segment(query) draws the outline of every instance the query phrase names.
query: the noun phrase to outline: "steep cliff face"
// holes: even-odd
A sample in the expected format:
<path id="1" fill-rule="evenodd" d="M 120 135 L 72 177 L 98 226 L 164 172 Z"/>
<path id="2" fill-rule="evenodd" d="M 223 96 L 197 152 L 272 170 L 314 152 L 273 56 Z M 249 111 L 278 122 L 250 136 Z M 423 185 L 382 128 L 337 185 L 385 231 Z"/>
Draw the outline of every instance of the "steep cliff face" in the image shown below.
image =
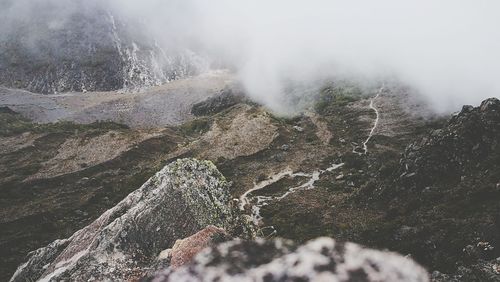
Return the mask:
<path id="1" fill-rule="evenodd" d="M 393 253 L 373 250 L 351 243 L 341 243 L 329 238 L 318 238 L 303 245 L 299 245 L 286 240 L 279 239 L 271 240 L 247 241 L 237 240 L 228 242 L 200 253 L 193 262 L 179 269 L 167 269 L 148 280 L 156 282 L 179 281 L 315 281 L 396 281 L 419 282 L 429 281 L 426 271 L 411 260 Z"/>
<path id="2" fill-rule="evenodd" d="M 8 33 L 0 37 L 0 84 L 10 87 L 21 88 L 40 93 L 51 93 L 73 91 L 102 91 L 122 89 L 131 89 L 162 84 L 170 80 L 196 73 L 203 61 L 193 53 L 188 51 L 177 52 L 162 49 L 151 36 L 142 30 L 140 23 L 131 22 L 107 10 L 104 5 L 96 5 L 88 4 L 84 1 L 74 1 L 67 6 L 76 6 L 70 9 L 64 5 L 56 5 L 50 9 L 39 9 L 36 3 L 29 3 L 28 20 L 12 24 Z"/>
<path id="3" fill-rule="evenodd" d="M 163 264 L 157 258 L 161 251 L 172 247 L 175 241 L 189 236 L 209 225 L 221 226 L 230 233 L 240 235 L 248 234 L 249 230 L 230 207 L 229 184 L 211 162 L 188 159 L 180 159 L 168 165 L 150 179 L 139 189 L 128 196 L 116 206 L 106 212 L 94 222 L 65 240 L 57 240 L 48 246 L 31 253 L 28 261 L 20 267 L 10 281 L 31 281 L 40 279 L 46 281 L 73 280 L 127 280 L 142 277 Z"/>

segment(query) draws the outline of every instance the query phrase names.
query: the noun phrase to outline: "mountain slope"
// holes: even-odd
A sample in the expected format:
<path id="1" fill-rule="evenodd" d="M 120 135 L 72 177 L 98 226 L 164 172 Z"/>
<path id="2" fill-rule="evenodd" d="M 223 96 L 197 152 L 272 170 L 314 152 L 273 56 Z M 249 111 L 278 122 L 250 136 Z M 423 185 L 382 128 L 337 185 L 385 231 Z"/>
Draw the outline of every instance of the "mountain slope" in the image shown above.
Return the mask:
<path id="1" fill-rule="evenodd" d="M 163 50 L 149 34 L 143 32 L 139 22 L 134 22 L 111 12 L 104 4 L 99 4 L 92 1 L 73 1 L 69 4 L 59 3 L 25 3 L 26 19 L 13 19 L 5 24 L 9 29 L 0 36 L 0 84 L 10 87 L 20 88 L 39 93 L 52 93 L 74 91 L 105 91 L 121 89 L 134 89 L 149 86 L 159 85 L 174 79 L 197 73 L 199 67 L 204 67 L 203 60 L 190 51 L 181 51 Z M 15 1 L 5 8 L 7 14 L 10 7 L 15 5 Z M 53 5 L 50 9 L 38 5 Z"/>

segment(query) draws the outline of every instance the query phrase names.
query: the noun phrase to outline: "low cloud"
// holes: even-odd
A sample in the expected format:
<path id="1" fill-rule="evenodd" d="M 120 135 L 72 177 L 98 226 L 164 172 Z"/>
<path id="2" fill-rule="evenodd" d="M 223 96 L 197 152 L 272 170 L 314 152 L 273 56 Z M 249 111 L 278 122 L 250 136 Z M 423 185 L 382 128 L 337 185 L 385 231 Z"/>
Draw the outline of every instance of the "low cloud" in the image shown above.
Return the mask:
<path id="1" fill-rule="evenodd" d="M 153 37 L 166 49 L 188 48 L 217 63 L 235 70 L 250 96 L 276 110 L 285 112 L 284 102 L 290 85 L 312 85 L 324 79 L 346 75 L 373 81 L 387 77 L 396 77 L 403 83 L 411 86 L 439 112 L 456 111 L 461 104 L 476 104 L 483 98 L 500 95 L 500 83 L 498 79 L 500 72 L 500 23 L 500 2 L 493 0 L 464 1 L 450 0 L 435 1 L 431 0 L 414 1 L 382 0 L 378 1 L 358 0 L 350 1 L 328 0 L 253 0 L 168 0 L 113 0 L 101 1 L 23 0 L 9 1 L 3 0 L 3 12 L 0 16 L 9 20 L 3 27 L 4 35 L 11 25 L 29 21 L 34 6 L 57 8 L 60 14 L 51 24 L 56 28 L 64 21 L 64 15 L 71 13 L 81 4 L 90 9 L 96 4 L 140 25 L 143 31 Z M 307 87 L 303 87 L 303 95 L 308 95 Z"/>

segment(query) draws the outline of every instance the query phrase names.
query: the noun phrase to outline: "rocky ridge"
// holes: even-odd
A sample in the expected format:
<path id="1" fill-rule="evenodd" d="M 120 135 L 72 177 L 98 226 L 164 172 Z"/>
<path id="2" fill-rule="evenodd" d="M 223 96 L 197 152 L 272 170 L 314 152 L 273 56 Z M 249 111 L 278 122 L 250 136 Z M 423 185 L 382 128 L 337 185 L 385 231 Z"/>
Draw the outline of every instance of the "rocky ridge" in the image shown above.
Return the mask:
<path id="1" fill-rule="evenodd" d="M 400 178 L 412 183 L 413 190 L 420 191 L 433 185 L 440 185 L 441 183 L 456 184 L 461 181 L 474 171 L 494 168 L 500 161 L 499 143 L 500 133 L 500 101 L 494 97 L 482 102 L 479 107 L 466 106 L 457 114 L 453 116 L 444 128 L 435 130 L 427 137 L 408 146 L 401 161 Z"/>
<path id="2" fill-rule="evenodd" d="M 232 234 L 245 235 L 251 230 L 245 228 L 246 224 L 232 211 L 229 204 L 228 183 L 211 162 L 188 159 L 180 159 L 166 166 L 140 188 L 128 196 L 116 206 L 106 212 L 94 222 L 67 239 L 58 240 L 47 246 L 31 253 L 28 262 L 21 265 L 10 281 L 40 280 L 45 281 L 72 280 L 131 280 L 139 278 L 154 270 L 161 263 L 156 260 L 161 251 L 171 247 L 177 239 L 185 238 L 209 225 L 220 226 Z"/>
<path id="3" fill-rule="evenodd" d="M 293 174 L 304 175 L 334 164 L 344 164 L 337 169 L 326 172 L 314 183 L 314 189 L 299 190 L 282 200 L 271 201 L 260 210 L 263 218 L 258 235 L 267 237 L 278 236 L 292 239 L 298 244 L 320 236 L 328 236 L 340 241 L 352 241 L 377 249 L 387 249 L 408 255 L 429 269 L 434 281 L 498 281 L 498 225 L 498 145 L 498 99 L 489 99 L 479 107 L 466 107 L 447 122 L 443 119 L 435 123 L 409 115 L 400 110 L 399 99 L 403 97 L 396 87 L 389 86 L 379 96 L 373 106 L 380 111 L 380 121 L 368 145 L 368 153 L 360 155 L 352 152 L 354 146 L 358 146 L 367 138 L 376 116 L 368 104 L 376 92 L 364 93 L 358 98 L 345 98 L 342 93 L 335 92 L 332 99 L 314 116 L 304 115 L 288 119 L 277 117 L 250 103 L 234 105 L 232 101 L 210 99 L 200 104 L 204 109 L 200 117 L 175 129 L 177 136 L 153 138 L 146 143 L 156 146 L 143 148 L 142 143 L 139 150 L 133 149 L 128 164 L 133 164 L 138 156 L 152 159 L 143 154 L 169 146 L 164 155 L 152 157 L 164 164 L 179 157 L 192 157 L 212 160 L 234 184 L 228 188 L 232 198 L 238 198 L 256 184 L 270 180 L 273 176 L 289 166 Z M 160 266 L 167 266 L 176 255 L 181 266 L 200 249 L 192 246 L 212 246 L 211 233 L 187 238 L 176 247 L 168 246 L 160 252 L 165 259 Z M 272 197 L 309 182 L 305 177 L 286 177 L 254 193 L 256 197 Z M 77 189 L 86 202 L 87 189 L 122 189 L 118 181 L 103 187 L 93 179 Z M 23 135 L 6 137 L 5 144 L 11 144 L 16 136 L 28 141 L 44 132 L 39 130 L 30 133 L 14 128 Z M 50 184 L 39 191 L 51 191 L 63 177 L 37 181 Z M 84 212 L 114 205 L 109 203 L 85 207 Z M 55 239 L 67 236 L 49 235 L 50 239 L 31 248 L 42 246 Z M 76 175 L 67 175 L 64 179 L 72 187 Z M 50 217 L 36 214 L 46 222 L 53 222 Z M 148 270 L 156 269 L 157 264 L 145 265 Z M 329 138 L 321 138 L 321 132 L 331 133 Z M 94 220 L 101 211 L 89 216 L 89 220 Z M 107 172 L 106 179 L 115 174 L 115 170 Z M 46 197 L 42 203 L 54 201 L 52 197 Z M 20 188 L 30 188 L 33 184 L 27 183 Z M 241 131 L 245 125 L 255 129 Z M 255 142 L 264 136 L 270 137 L 260 142 Z M 62 197 L 61 206 L 69 203 Z M 93 198 L 100 199 L 104 195 L 96 194 Z"/>
<path id="4" fill-rule="evenodd" d="M 136 281 L 162 268 L 169 268 L 150 277 L 150 281 L 215 281 L 219 279 L 226 281 L 252 281 L 261 279 L 267 281 L 309 281 L 323 279 L 334 281 L 423 281 L 428 281 L 427 272 L 412 261 L 395 254 L 367 249 L 351 243 L 340 243 L 328 238 L 320 238 L 301 246 L 288 240 L 283 239 L 247 241 L 240 239 L 215 246 L 216 242 L 224 242 L 234 235 L 250 238 L 254 235 L 253 228 L 240 218 L 231 205 L 228 192 L 229 184 L 211 162 L 188 159 L 179 159 L 165 167 L 140 188 L 88 226 L 78 231 L 68 239 L 57 240 L 47 246 L 30 253 L 28 262 L 19 267 L 10 281 L 38 280 L 43 281 L 80 280 L 121 280 Z M 221 226 L 223 230 L 212 225 Z"/>
<path id="5" fill-rule="evenodd" d="M 394 250 L 404 253 L 411 253 L 416 260 L 440 270 L 434 273 L 435 281 L 500 281 L 500 200 L 500 111 L 500 101 L 494 97 L 483 101 L 479 107 L 466 106 L 449 120 L 442 128 L 431 131 L 427 137 L 408 145 L 392 178 L 379 184 L 375 197 L 387 211 L 385 217 L 386 224 L 391 226 L 393 239 L 389 242 L 381 237 L 377 245 L 384 241 L 383 245 L 392 244 Z M 369 197 L 369 192 L 365 190 L 362 197 Z M 443 272 L 452 274 L 446 276 Z"/>

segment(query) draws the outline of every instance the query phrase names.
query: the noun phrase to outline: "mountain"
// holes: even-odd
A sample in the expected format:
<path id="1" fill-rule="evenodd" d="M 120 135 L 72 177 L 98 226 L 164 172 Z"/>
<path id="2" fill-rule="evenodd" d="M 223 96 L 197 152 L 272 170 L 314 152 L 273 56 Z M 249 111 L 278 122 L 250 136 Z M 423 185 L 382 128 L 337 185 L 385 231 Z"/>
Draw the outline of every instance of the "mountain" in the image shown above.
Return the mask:
<path id="1" fill-rule="evenodd" d="M 479 107 L 464 106 L 462 110 L 451 118 L 443 128 L 432 131 L 428 136 L 411 144 L 406 148 L 393 181 L 380 188 L 380 193 L 390 221 L 405 224 L 395 233 L 400 235 L 394 242 L 401 251 L 412 253 L 420 261 L 425 261 L 432 265 L 437 266 L 443 271 L 455 269 L 458 264 L 458 273 L 453 278 L 462 281 L 494 281 L 498 279 L 500 250 L 496 247 L 500 241 L 500 154 L 500 101 L 495 98 L 484 100 Z"/>
<path id="2" fill-rule="evenodd" d="M 210 246 L 230 235 L 223 230 L 210 226 L 214 224 L 226 228 L 232 236 L 248 237 L 252 235 L 253 229 L 237 215 L 237 209 L 231 207 L 228 190 L 229 184 L 211 162 L 202 162 L 190 159 L 180 159 L 165 167 L 141 187 L 85 228 L 81 229 L 68 239 L 58 240 L 46 247 L 31 253 L 28 261 L 17 270 L 10 281 L 44 280 L 48 281 L 71 280 L 137 280 L 175 262 L 177 270 L 159 274 L 152 281 L 209 280 L 223 279 L 227 281 L 237 281 L 241 279 L 266 279 L 271 281 L 305 279 L 355 279 L 359 281 L 399 280 L 410 281 L 427 281 L 427 274 L 424 269 L 399 255 L 366 249 L 351 243 L 338 243 L 328 238 L 318 239 L 301 246 L 283 240 L 248 242 L 238 240 L 221 245 L 202 256 L 197 257 L 196 264 L 186 268 L 190 260 L 178 262 L 180 256 L 188 256 L 192 248 L 205 238 L 201 233 L 208 233 Z M 203 228 L 209 226 L 198 233 L 173 245 L 175 239 L 182 238 Z M 174 249 L 162 251 L 172 245 Z"/>
<path id="3" fill-rule="evenodd" d="M 234 234 L 243 235 L 250 230 L 229 207 L 228 183 L 212 163 L 183 159 L 166 166 L 140 188 L 129 195 L 115 207 L 109 210 L 91 224 L 65 240 L 59 240 L 31 254 L 29 261 L 18 270 L 11 281 L 20 281 L 44 279 L 48 281 L 67 280 L 129 280 L 136 276 L 139 278 L 154 270 L 153 264 L 157 263 L 156 258 L 161 251 L 173 245 L 176 239 L 183 238 L 209 225 L 219 225 Z"/>
<path id="4" fill-rule="evenodd" d="M 379 270 L 396 268 L 416 281 L 427 281 L 429 276 L 414 262 L 375 249 L 387 249 L 409 257 L 427 269 L 432 281 L 497 281 L 500 274 L 498 259 L 499 148 L 500 102 L 490 98 L 477 107 L 467 106 L 451 117 L 429 115 L 425 104 L 411 99 L 405 87 L 388 83 L 383 87 L 362 88 L 345 82 L 336 82 L 320 91 L 313 108 L 293 117 L 276 116 L 266 108 L 247 99 L 233 83 L 203 100 L 174 100 L 190 106 L 192 115 L 178 123 L 167 123 L 151 128 L 126 126 L 110 122 L 96 122 L 85 125 L 72 122 L 34 123 L 10 108 L 0 110 L 0 190 L 4 196 L 0 203 L 0 244 L 6 255 L 2 256 L 2 278 L 9 279 L 17 266 L 25 262 L 16 277 L 64 276 L 153 278 L 158 269 L 157 279 L 168 281 L 177 277 L 197 280 L 201 274 L 216 271 L 229 279 L 238 274 L 222 271 L 229 265 L 239 269 L 240 274 L 255 278 L 270 272 L 278 280 L 293 272 L 272 273 L 267 264 L 288 267 L 289 258 L 318 258 L 329 265 L 318 264 L 330 278 L 347 273 L 365 281 Z M 331 246 L 348 246 L 394 264 L 375 261 L 377 267 L 361 264 L 363 271 L 341 263 L 346 252 Z M 212 219 L 198 221 L 219 198 L 224 202 Z M 223 178 L 222 194 L 197 193 L 218 184 Z M 158 93 L 146 91 L 131 102 L 141 104 Z M 35 113 L 35 103 L 26 103 L 18 109 Z M 81 257 L 74 256 L 74 246 L 86 247 Z M 223 253 L 230 245 L 235 247 L 234 257 Z M 65 101 L 67 96 L 53 96 L 54 101 Z M 101 103 L 102 109 L 113 108 L 115 104 Z M 238 218 L 237 224 L 228 224 L 225 219 Z M 133 227 L 133 232 L 123 233 L 125 226 Z M 95 261 L 115 265 L 107 268 Z M 179 79 L 180 84 L 196 81 Z M 82 238 L 98 238 L 93 242 Z"/>
<path id="5" fill-rule="evenodd" d="M 486 5 L 460 6 L 434 13 L 436 22 L 423 24 L 414 9 L 389 3 L 387 13 L 365 13 L 356 5 L 335 4 L 239 5 L 223 2 L 142 0 L 0 0 L 0 254 L 0 281 L 380 281 L 451 282 L 500 281 L 500 99 L 490 98 L 475 106 L 458 104 L 492 96 L 495 55 L 472 56 L 474 48 L 495 45 L 487 32 L 457 33 L 456 25 L 443 25 L 443 15 L 460 15 Z M 485 21 L 475 20 L 468 32 L 490 28 L 488 14 L 477 10 Z M 332 16 L 336 10 L 355 12 L 347 18 Z M 451 115 L 450 105 L 459 105 Z"/>
<path id="6" fill-rule="evenodd" d="M 33 3 L 28 6 L 28 19 L 16 19 L 14 23 L 0 38 L 0 84 L 5 86 L 25 89 L 34 92 L 47 94 L 60 92 L 105 91 L 121 89 L 136 89 L 149 86 L 159 85 L 178 78 L 192 75 L 198 72 L 200 67 L 205 67 L 202 58 L 187 50 L 180 51 L 162 49 L 151 35 L 144 31 L 140 22 L 127 20 L 101 5 L 91 5 L 84 1 L 73 1 L 67 5 L 56 4 L 50 8 L 38 6 L 47 3 Z M 9 3 L 4 10 L 9 11 Z"/>

